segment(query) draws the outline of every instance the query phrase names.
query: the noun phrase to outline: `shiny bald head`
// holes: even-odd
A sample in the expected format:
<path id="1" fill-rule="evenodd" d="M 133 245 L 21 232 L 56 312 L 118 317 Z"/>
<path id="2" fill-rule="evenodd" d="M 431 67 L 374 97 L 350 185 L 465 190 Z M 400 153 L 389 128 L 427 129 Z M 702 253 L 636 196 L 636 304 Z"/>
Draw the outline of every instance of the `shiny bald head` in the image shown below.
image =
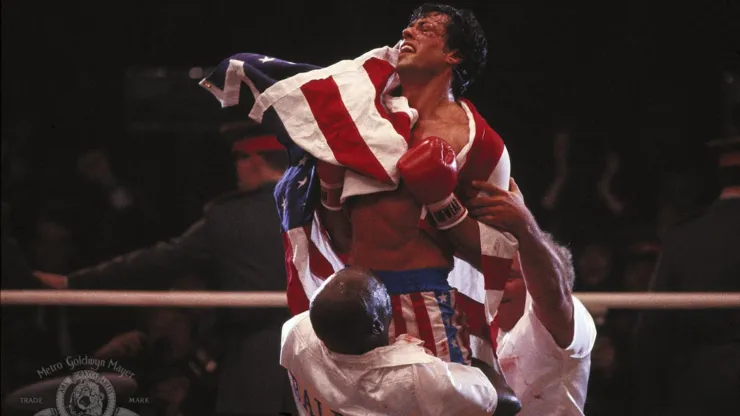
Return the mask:
<path id="1" fill-rule="evenodd" d="M 343 354 L 361 355 L 378 347 L 388 345 L 388 329 L 392 315 L 390 298 L 385 287 L 371 271 L 354 267 L 349 267 L 330 276 L 313 297 L 310 306 L 310 317 L 312 325 L 317 336 L 331 351 Z"/>

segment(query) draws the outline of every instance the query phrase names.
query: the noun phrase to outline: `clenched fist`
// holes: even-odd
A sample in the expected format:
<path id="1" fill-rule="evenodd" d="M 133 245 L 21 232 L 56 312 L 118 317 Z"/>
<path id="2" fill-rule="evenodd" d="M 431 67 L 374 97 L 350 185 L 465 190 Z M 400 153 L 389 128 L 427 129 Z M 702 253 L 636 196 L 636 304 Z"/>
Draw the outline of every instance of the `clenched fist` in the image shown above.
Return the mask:
<path id="1" fill-rule="evenodd" d="M 472 186 L 480 191 L 489 195 L 477 197 L 469 201 L 467 205 L 471 216 L 480 222 L 500 230 L 508 231 L 518 239 L 525 237 L 527 233 L 537 229 L 534 217 L 524 203 L 524 198 L 513 178 L 511 178 L 508 191 L 499 188 L 487 182 L 474 181 Z"/>

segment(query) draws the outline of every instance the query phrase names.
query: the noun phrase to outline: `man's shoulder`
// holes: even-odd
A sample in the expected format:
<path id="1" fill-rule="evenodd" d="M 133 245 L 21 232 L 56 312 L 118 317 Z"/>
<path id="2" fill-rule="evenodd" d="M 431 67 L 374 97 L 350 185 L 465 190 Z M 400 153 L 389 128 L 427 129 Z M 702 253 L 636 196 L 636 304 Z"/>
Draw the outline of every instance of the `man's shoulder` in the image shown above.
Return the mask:
<path id="1" fill-rule="evenodd" d="M 288 368 L 292 367 L 296 363 L 300 363 L 302 359 L 298 356 L 304 356 L 305 353 L 314 347 L 312 342 L 315 338 L 308 313 L 308 310 L 291 318 L 283 324 L 281 332 L 281 343 L 280 362 L 283 367 Z"/>
<path id="2" fill-rule="evenodd" d="M 474 133 L 471 151 L 473 155 L 478 155 L 478 164 L 485 164 L 493 162 L 497 163 L 503 155 L 505 151 L 505 144 L 503 139 L 498 133 L 478 111 L 469 100 L 464 99 L 460 100 L 469 111 L 474 125 Z"/>
<path id="3" fill-rule="evenodd" d="M 292 317 L 284 323 L 282 329 L 281 344 L 284 344 L 289 335 L 295 333 L 302 337 L 312 332 L 312 328 L 309 315 L 309 311 L 306 311 Z"/>
<path id="4" fill-rule="evenodd" d="M 572 342 L 565 350 L 571 358 L 584 358 L 590 355 L 592 349 L 595 343 L 597 332 L 595 323 L 590 313 L 580 300 L 571 294 L 573 305 L 573 311 L 574 333 Z"/>
<path id="5" fill-rule="evenodd" d="M 525 349 L 520 349 L 519 351 L 530 351 L 535 354 L 548 352 L 555 356 L 565 356 L 578 359 L 588 357 L 594 345 L 596 337 L 596 327 L 593 318 L 579 299 L 571 295 L 573 306 L 573 318 L 574 332 L 572 342 L 564 349 L 557 344 L 550 333 L 537 316 L 530 304 L 523 317 L 507 335 L 507 342 L 513 343 L 534 341 L 534 344 Z"/>
<path id="6" fill-rule="evenodd" d="M 574 308 L 574 320 L 583 325 L 595 328 L 595 323 L 590 313 L 581 300 L 571 294 L 571 296 Z"/>
<path id="7" fill-rule="evenodd" d="M 477 129 L 490 130 L 499 141 L 501 138 L 497 132 L 490 124 L 486 118 L 469 99 L 463 98 L 459 101 L 465 105 L 472 115 Z"/>

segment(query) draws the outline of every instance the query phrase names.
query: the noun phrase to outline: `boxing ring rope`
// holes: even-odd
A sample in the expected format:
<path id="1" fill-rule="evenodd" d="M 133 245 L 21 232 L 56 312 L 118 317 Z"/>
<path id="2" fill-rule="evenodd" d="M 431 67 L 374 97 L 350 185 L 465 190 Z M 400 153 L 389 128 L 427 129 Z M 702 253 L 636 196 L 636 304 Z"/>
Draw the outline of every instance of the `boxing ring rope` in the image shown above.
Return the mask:
<path id="1" fill-rule="evenodd" d="M 64 290 L 1 290 L 0 295 L 0 305 L 108 306 L 163 307 L 209 308 L 214 307 L 237 307 L 242 308 L 287 307 L 286 292 L 236 292 L 172 291 L 166 292 L 144 291 L 86 291 Z M 740 293 L 618 293 L 604 292 L 602 293 L 573 293 L 588 309 L 594 312 L 602 312 L 608 309 L 695 309 L 718 308 L 740 308 Z"/>

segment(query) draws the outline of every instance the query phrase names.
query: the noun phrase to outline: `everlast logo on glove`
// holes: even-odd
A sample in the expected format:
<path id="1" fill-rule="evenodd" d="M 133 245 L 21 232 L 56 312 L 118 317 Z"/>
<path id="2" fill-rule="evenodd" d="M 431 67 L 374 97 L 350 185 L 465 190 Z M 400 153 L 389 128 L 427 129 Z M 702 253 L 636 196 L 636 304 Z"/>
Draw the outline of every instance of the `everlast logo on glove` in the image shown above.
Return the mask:
<path id="1" fill-rule="evenodd" d="M 438 211 L 431 213 L 435 224 L 444 224 L 454 220 L 458 218 L 462 213 L 464 209 L 457 198 L 453 198 L 450 204 Z"/>
<path id="2" fill-rule="evenodd" d="M 452 228 L 466 218 L 468 213 L 467 209 L 465 208 L 454 194 L 451 194 L 443 200 L 433 204 L 428 204 L 427 207 L 428 211 L 433 223 L 437 229 L 444 230 Z"/>

